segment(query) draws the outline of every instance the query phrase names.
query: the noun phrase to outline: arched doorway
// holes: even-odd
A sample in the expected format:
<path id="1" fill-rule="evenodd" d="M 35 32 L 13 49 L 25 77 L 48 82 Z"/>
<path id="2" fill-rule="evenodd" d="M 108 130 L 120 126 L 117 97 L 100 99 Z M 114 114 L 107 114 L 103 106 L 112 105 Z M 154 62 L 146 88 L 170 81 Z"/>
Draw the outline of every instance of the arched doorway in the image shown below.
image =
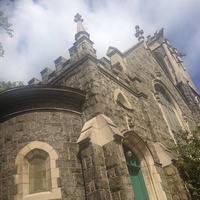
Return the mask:
<path id="1" fill-rule="evenodd" d="M 135 178 L 135 182 L 139 183 L 141 190 L 142 191 L 146 190 L 147 196 L 146 198 L 145 194 L 143 198 L 137 197 L 137 184 L 136 187 L 134 181 L 131 180 L 132 185 L 136 200 L 167 200 L 167 197 L 165 191 L 164 191 L 161 183 L 162 181 L 160 175 L 157 170 L 160 168 L 161 170 L 161 166 L 156 164 L 153 159 L 152 154 L 149 148 L 141 138 L 135 131 L 131 130 L 124 132 L 124 136 L 123 143 L 124 153 L 127 165 L 127 167 L 129 162 L 133 167 L 128 167 L 129 175 L 130 175 L 130 179 L 134 178 L 134 174 L 135 172 L 135 177 L 139 179 L 137 182 Z M 136 169 L 134 173 L 134 165 L 137 170 Z M 146 188 L 143 190 L 144 186 Z M 128 154 L 126 153 L 129 152 Z"/>
<path id="2" fill-rule="evenodd" d="M 137 157 L 128 147 L 124 146 L 124 149 L 126 161 L 129 173 L 132 186 L 134 193 L 135 200 L 149 200 L 148 192 L 147 191 L 143 177 L 140 165 L 140 163 Z"/>

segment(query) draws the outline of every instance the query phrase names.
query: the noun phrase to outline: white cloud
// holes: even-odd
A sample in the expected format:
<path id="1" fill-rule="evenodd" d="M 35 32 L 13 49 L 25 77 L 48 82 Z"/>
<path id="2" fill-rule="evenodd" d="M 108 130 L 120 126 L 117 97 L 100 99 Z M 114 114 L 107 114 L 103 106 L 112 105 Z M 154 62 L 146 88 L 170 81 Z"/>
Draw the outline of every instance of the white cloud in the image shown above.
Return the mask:
<path id="1" fill-rule="evenodd" d="M 138 41 L 134 38 L 135 25 L 139 24 L 144 31 L 146 36 L 151 35 L 158 29 L 165 27 L 165 35 L 180 52 L 187 53 L 187 57 L 184 60 L 191 75 L 195 78 L 195 75 L 200 73 L 199 65 L 200 61 L 199 55 L 200 49 L 200 43 L 198 38 L 200 34 L 198 15 L 200 7 L 200 2 L 195 0 L 161 0 L 153 0 L 149 1 L 145 0 L 85 0 L 58 0 L 54 1 L 50 0 L 17 0 L 15 5 L 10 7 L 12 10 L 12 16 L 10 20 L 13 24 L 14 34 L 14 38 L 9 38 L 6 34 L 0 33 L 1 39 L 3 43 L 5 51 L 5 57 L 0 59 L 0 80 L 9 81 L 23 80 L 25 83 L 33 77 L 40 78 L 40 72 L 46 67 L 54 68 L 54 60 L 61 55 L 69 59 L 68 49 L 74 44 L 74 36 L 76 32 L 76 25 L 74 22 L 74 15 L 78 12 L 83 16 L 84 22 L 84 26 L 90 35 L 99 58 L 105 55 L 109 46 L 114 46 L 123 52 Z M 195 79 L 196 84 L 199 81 Z"/>

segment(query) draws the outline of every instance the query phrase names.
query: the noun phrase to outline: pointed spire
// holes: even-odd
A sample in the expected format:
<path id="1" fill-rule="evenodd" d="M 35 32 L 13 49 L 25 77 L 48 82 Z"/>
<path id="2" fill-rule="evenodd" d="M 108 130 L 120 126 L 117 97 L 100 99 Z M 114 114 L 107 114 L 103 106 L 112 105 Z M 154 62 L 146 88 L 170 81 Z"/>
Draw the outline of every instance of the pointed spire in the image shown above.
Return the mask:
<path id="1" fill-rule="evenodd" d="M 74 22 L 78 23 L 77 24 L 77 32 L 75 35 L 75 42 L 73 46 L 69 49 L 71 63 L 78 61 L 80 59 L 85 56 L 90 54 L 92 56 L 96 58 L 96 51 L 93 47 L 93 43 L 90 39 L 90 36 L 85 29 L 82 23 L 83 21 L 82 16 L 78 13 L 75 15 Z"/>
<path id="2" fill-rule="evenodd" d="M 90 35 L 86 32 L 84 27 L 82 23 L 83 21 L 82 17 L 78 12 L 75 16 L 74 22 L 78 23 L 77 24 L 77 32 L 75 36 L 75 40 L 77 41 L 79 39 L 83 36 L 87 36 L 85 37 L 90 38 Z"/>
<path id="3" fill-rule="evenodd" d="M 82 17 L 78 12 L 75 16 L 74 22 L 78 23 L 77 24 L 77 33 L 83 31 L 85 31 L 85 29 L 82 23 L 83 21 Z"/>

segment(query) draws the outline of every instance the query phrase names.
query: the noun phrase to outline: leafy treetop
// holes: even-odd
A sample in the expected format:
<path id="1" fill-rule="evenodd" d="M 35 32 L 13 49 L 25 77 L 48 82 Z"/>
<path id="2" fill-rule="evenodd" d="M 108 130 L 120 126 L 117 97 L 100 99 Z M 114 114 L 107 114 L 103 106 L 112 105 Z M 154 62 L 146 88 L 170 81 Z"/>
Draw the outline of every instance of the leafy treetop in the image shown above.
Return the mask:
<path id="1" fill-rule="evenodd" d="M 13 82 L 9 81 L 10 82 L 1 82 L 0 85 L 0 92 L 7 89 L 15 87 L 22 86 L 24 85 L 22 81 Z"/>
<path id="2" fill-rule="evenodd" d="M 0 11 L 0 32 L 4 30 L 10 37 L 13 37 L 13 30 L 11 28 L 12 24 L 10 23 L 9 23 L 7 15 L 6 17 L 5 14 L 3 10 L 1 10 Z M 7 1 L 0 0 L 0 3 L 1 9 L 4 7 L 5 1 L 8 6 L 9 4 L 9 3 L 13 1 L 14 0 L 9 0 L 11 1 L 7 0 Z M 3 57 L 4 53 L 3 45 L 2 44 L 0 40 L 0 57 Z"/>
<path id="3" fill-rule="evenodd" d="M 177 143 L 178 150 L 180 154 L 180 157 L 177 162 L 178 167 L 188 188 L 193 199 L 197 200 L 200 199 L 200 130 L 197 130 L 190 133 L 183 131 L 182 131 L 180 135 L 180 138 L 178 138 Z"/>

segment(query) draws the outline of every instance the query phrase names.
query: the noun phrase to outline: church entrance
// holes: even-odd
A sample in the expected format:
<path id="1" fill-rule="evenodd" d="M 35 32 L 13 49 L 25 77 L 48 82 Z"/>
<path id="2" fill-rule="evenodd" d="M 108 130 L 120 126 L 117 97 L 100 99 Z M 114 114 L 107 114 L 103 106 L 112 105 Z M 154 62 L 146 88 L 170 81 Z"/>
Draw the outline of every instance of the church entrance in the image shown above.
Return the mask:
<path id="1" fill-rule="evenodd" d="M 138 159 L 131 151 L 126 148 L 125 155 L 130 177 L 132 186 L 134 192 L 135 200 L 149 200 L 148 194 L 147 191 L 143 177 L 141 169 L 139 160 Z"/>

